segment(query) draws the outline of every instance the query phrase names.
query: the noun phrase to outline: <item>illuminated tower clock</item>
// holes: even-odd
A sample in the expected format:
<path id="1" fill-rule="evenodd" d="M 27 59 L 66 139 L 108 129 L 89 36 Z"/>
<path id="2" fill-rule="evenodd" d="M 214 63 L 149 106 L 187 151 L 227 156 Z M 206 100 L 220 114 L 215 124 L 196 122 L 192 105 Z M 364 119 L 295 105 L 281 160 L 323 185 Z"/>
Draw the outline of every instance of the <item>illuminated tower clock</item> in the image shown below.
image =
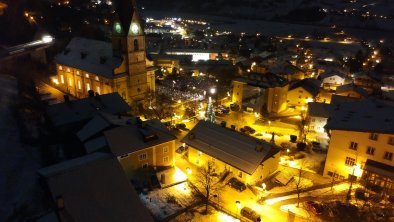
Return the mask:
<path id="1" fill-rule="evenodd" d="M 143 32 L 135 3 L 131 0 L 119 0 L 119 4 L 117 5 L 116 16 L 113 24 L 112 41 L 113 53 L 123 58 L 125 63 L 127 77 L 127 100 L 129 103 L 142 100 L 146 98 L 148 93 L 148 89 L 146 65 L 145 39 L 144 32 Z"/>

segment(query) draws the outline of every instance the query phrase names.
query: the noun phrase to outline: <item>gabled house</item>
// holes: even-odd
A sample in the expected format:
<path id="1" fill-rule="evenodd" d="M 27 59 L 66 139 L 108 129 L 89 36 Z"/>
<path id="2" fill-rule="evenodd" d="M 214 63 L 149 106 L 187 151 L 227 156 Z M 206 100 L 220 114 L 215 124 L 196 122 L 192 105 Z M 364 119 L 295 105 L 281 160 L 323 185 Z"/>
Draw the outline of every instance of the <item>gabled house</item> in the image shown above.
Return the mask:
<path id="1" fill-rule="evenodd" d="M 378 92 L 381 90 L 381 86 L 383 85 L 380 80 L 379 80 L 375 77 L 374 77 L 372 73 L 362 72 L 358 72 L 360 73 L 355 73 L 352 75 L 354 79 L 354 84 L 358 86 L 363 88 L 368 94 L 372 94 L 374 92 Z"/>
<path id="2" fill-rule="evenodd" d="M 347 85 L 342 85 L 337 87 L 336 89 L 336 93 L 334 94 L 338 95 L 351 97 L 358 98 L 360 99 L 365 98 L 368 96 L 368 92 L 364 89 L 354 84 L 345 84 Z"/>
<path id="3" fill-rule="evenodd" d="M 279 153 L 280 149 L 275 145 L 240 133 L 213 123 L 206 121 L 199 121 L 195 127 L 181 140 L 189 146 L 187 156 L 190 163 L 201 167 L 209 161 L 214 163 L 216 171 L 220 177 L 230 172 L 235 177 L 248 184 L 257 184 L 273 173 L 278 169 L 279 159 Z"/>
<path id="4" fill-rule="evenodd" d="M 330 141 L 323 175 L 336 178 L 361 179 L 365 188 L 384 195 L 394 195 L 394 157 L 394 119 L 393 115 L 394 111 L 394 107 L 390 102 L 368 99 L 359 101 L 344 103 L 335 107 L 331 116 L 325 127 L 328 131 L 330 136 Z"/>
<path id="5" fill-rule="evenodd" d="M 158 120 L 150 120 L 138 123 L 114 128 L 104 132 L 104 135 L 109 147 L 110 151 L 117 157 L 129 180 L 138 169 L 151 167 L 153 168 L 164 167 L 162 168 L 174 166 L 175 162 L 175 143 L 176 137 L 167 129 L 165 125 Z"/>
<path id="6" fill-rule="evenodd" d="M 328 89 L 333 89 L 335 90 L 337 86 L 343 85 L 345 82 L 345 77 L 346 77 L 344 73 L 337 71 L 330 70 L 319 75 L 318 79 L 322 81 L 322 84 L 323 88 Z"/>
<path id="7" fill-rule="evenodd" d="M 310 132 L 324 133 L 325 131 L 324 126 L 326 125 L 327 121 L 327 120 L 330 116 L 330 110 L 332 109 L 332 105 L 324 103 L 310 102 L 308 105 L 307 117 L 308 121 L 308 128 Z"/>
<path id="8" fill-rule="evenodd" d="M 288 105 L 295 106 L 305 106 L 310 102 L 314 101 L 314 100 L 319 93 L 320 91 L 320 81 L 315 79 L 314 79 L 309 78 L 294 82 L 290 85 L 289 90 L 287 94 L 287 101 Z"/>
<path id="9" fill-rule="evenodd" d="M 56 211 L 58 221 L 70 222 L 75 221 L 89 221 L 102 222 L 115 221 L 120 222 L 141 221 L 152 222 L 154 221 L 149 212 L 140 201 L 140 198 L 126 177 L 118 161 L 111 154 L 95 153 L 44 168 L 39 170 L 38 173 L 46 185 L 46 189 L 52 198 L 55 213 Z"/>

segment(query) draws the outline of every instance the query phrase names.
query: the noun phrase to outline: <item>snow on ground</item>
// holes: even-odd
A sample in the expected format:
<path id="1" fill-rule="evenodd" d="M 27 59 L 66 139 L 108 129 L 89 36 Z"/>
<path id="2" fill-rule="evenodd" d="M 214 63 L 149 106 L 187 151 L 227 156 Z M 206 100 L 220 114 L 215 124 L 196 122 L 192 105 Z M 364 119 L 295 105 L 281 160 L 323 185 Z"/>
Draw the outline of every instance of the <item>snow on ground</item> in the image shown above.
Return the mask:
<path id="1" fill-rule="evenodd" d="M 18 210 L 23 208 L 30 212 L 35 210 L 39 205 L 35 203 L 40 194 L 40 190 L 37 182 L 36 171 L 40 166 L 40 155 L 37 148 L 20 144 L 18 127 L 12 112 L 12 105 L 16 100 L 18 95 L 17 80 L 10 76 L 0 75 L 0 150 L 0 221 L 6 221 L 13 213 L 18 214 Z M 29 206 L 25 208 L 22 206 Z"/>
<path id="2" fill-rule="evenodd" d="M 156 190 L 150 192 L 146 195 L 142 193 L 140 194 L 140 198 L 144 204 L 157 219 L 161 220 L 193 204 L 199 200 L 196 197 L 194 189 L 187 183 L 189 182 L 185 182 L 170 187 Z"/>
<path id="3" fill-rule="evenodd" d="M 239 219 L 237 219 L 226 214 L 222 212 L 218 211 L 211 207 L 209 207 L 209 212 L 208 214 L 204 214 L 205 208 L 205 206 L 201 206 L 191 209 L 186 212 L 181 214 L 175 218 L 169 221 L 172 222 L 185 222 L 183 221 L 195 222 L 208 221 L 213 222 L 217 221 L 228 222 L 239 222 Z"/>

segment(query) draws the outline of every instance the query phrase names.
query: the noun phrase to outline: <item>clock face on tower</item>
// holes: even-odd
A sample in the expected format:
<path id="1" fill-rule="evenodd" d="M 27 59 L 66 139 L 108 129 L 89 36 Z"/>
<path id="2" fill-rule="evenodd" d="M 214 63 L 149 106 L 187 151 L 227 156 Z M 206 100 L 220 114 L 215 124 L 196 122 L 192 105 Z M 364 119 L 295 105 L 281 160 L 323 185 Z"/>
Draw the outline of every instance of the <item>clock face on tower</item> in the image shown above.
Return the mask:
<path id="1" fill-rule="evenodd" d="M 133 34 L 137 34 L 139 32 L 139 28 L 137 24 L 135 23 L 134 22 L 131 26 L 131 30 Z"/>
<path id="2" fill-rule="evenodd" d="M 116 21 L 114 28 L 116 33 L 120 34 L 121 32 L 121 25 L 117 22 Z"/>

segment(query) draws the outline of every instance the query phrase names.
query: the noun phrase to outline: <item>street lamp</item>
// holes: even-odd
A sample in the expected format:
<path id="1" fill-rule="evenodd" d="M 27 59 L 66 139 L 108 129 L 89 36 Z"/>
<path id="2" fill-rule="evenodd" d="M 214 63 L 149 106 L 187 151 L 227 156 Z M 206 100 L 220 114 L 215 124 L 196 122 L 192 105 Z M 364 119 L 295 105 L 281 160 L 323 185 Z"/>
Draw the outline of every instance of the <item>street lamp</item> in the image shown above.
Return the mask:
<path id="1" fill-rule="evenodd" d="M 210 91 L 211 94 L 215 94 L 216 92 L 216 88 L 211 88 Z"/>
<path id="2" fill-rule="evenodd" d="M 241 205 L 240 201 L 237 200 L 235 203 L 236 203 L 237 211 L 237 212 L 240 217 L 240 211 Z"/>

